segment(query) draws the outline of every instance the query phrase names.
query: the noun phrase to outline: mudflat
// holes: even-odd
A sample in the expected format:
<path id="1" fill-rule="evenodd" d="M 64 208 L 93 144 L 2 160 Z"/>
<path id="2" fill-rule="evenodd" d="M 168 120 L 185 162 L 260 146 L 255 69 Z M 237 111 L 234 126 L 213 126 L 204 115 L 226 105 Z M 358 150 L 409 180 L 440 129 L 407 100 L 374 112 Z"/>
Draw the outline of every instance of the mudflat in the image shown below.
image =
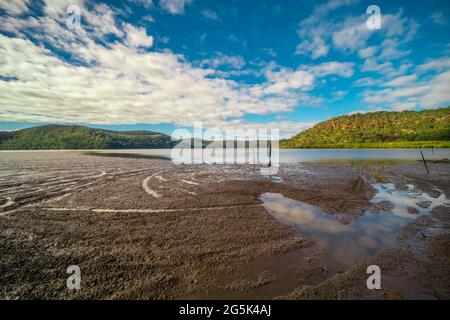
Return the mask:
<path id="1" fill-rule="evenodd" d="M 450 163 L 429 163 L 430 174 L 426 174 L 423 163 L 391 161 L 350 161 L 302 163 L 282 165 L 275 180 L 262 176 L 257 165 L 175 165 L 169 160 L 127 156 L 101 157 L 78 151 L 66 152 L 0 152 L 0 299 L 219 299 L 223 298 L 268 299 L 340 299 L 363 298 L 388 299 L 415 298 L 446 299 L 450 297 Z M 344 230 L 356 225 L 365 215 L 397 215 L 395 199 L 373 202 L 385 187 L 388 195 L 398 191 L 408 199 L 423 193 L 429 198 L 404 208 L 412 217 L 396 231 L 394 241 L 344 267 L 320 242 L 320 238 L 279 219 L 275 213 L 288 201 L 320 209 L 336 230 Z M 370 290 L 366 288 L 367 265 L 378 264 L 382 271 L 382 289 Z M 81 290 L 68 290 L 66 286 L 67 268 L 75 264 L 81 269 Z M 263 194 L 281 195 L 284 203 L 272 205 L 273 213 L 264 204 Z M 305 207 L 287 212 L 291 215 L 305 215 Z"/>

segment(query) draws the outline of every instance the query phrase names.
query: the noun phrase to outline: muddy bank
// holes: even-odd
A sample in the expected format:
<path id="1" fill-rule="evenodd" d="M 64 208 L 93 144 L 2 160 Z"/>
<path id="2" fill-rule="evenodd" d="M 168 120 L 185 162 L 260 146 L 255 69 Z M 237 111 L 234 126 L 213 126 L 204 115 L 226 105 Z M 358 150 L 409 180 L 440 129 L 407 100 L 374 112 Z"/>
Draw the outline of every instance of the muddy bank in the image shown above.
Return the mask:
<path id="1" fill-rule="evenodd" d="M 262 206 L 261 194 L 266 192 L 279 193 L 288 198 L 310 203 L 337 217 L 341 223 L 349 224 L 374 205 L 370 201 L 375 191 L 370 184 L 383 178 L 399 187 L 413 182 L 433 193 L 436 185 L 448 194 L 448 164 L 430 164 L 433 176 L 422 176 L 416 163 L 388 163 L 372 165 L 356 163 L 309 163 L 284 165 L 280 169 L 279 180 L 273 181 L 260 175 L 259 167 L 248 165 L 202 166 L 174 166 L 171 162 L 157 159 L 95 157 L 76 152 L 2 154 L 0 178 L 0 297 L 6 299 L 106 299 L 255 298 L 271 299 L 277 297 L 300 298 L 355 298 L 368 296 L 363 287 L 360 292 L 351 286 L 367 276 L 362 265 L 342 271 L 324 267 L 315 242 L 273 217 Z M 420 218 L 409 226 L 410 233 L 428 235 L 420 241 L 431 244 L 422 248 L 424 260 L 429 259 L 443 271 L 447 271 L 446 226 L 429 236 L 429 225 Z M 405 264 L 409 259 L 399 259 L 409 252 L 407 239 L 414 237 L 405 232 L 398 248 L 380 254 L 386 262 L 397 259 Z M 79 265 L 82 273 L 82 290 L 70 292 L 66 287 L 68 265 Z M 445 221 L 448 207 L 444 207 L 441 213 L 434 213 L 426 219 Z M 437 297 L 446 297 L 445 280 L 439 285 L 436 279 Z M 420 278 L 426 274 L 415 268 L 411 273 Z M 377 291 L 376 298 L 388 298 Z M 439 265 L 434 259 L 443 259 Z"/>
<path id="2" fill-rule="evenodd" d="M 421 192 L 426 192 L 435 198 L 444 196 L 448 200 L 445 204 L 433 208 L 430 215 L 422 216 L 401 228 L 398 237 L 398 243 L 395 247 L 384 250 L 363 262 L 345 271 L 341 271 L 324 281 L 314 285 L 301 285 L 287 295 L 278 296 L 279 299 L 450 299 L 450 209 L 448 172 L 449 168 L 447 164 L 439 163 L 430 164 L 430 174 L 426 174 L 422 163 L 409 162 L 400 164 L 380 164 L 371 166 L 368 170 L 372 180 L 382 179 L 382 182 L 392 182 L 398 190 L 404 190 L 413 186 Z M 366 281 L 368 276 L 366 272 L 369 265 L 378 265 L 382 272 L 381 290 L 367 290 Z M 418 207 L 426 208 L 430 203 L 416 203 Z M 392 210 L 392 204 L 387 204 L 383 210 Z M 410 215 L 418 212 L 410 210 Z"/>

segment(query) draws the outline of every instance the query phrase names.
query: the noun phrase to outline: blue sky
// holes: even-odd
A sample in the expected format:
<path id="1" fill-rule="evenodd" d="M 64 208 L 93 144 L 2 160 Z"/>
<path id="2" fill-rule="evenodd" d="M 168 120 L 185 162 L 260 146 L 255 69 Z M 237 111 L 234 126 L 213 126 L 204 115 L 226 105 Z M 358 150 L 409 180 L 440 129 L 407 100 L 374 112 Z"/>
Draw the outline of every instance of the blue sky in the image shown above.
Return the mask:
<path id="1" fill-rule="evenodd" d="M 290 136 L 320 121 L 344 114 L 382 110 L 416 110 L 446 106 L 450 103 L 450 30 L 449 26 L 450 2 L 446 0 L 412 1 L 392 1 L 336 0 L 323 1 L 227 0 L 140 0 L 118 1 L 60 0 L 15 0 L 0 2 L 0 130 L 13 130 L 34 125 L 51 123 L 84 124 L 95 127 L 119 130 L 146 129 L 169 133 L 178 127 L 190 127 L 194 121 L 202 121 L 206 128 L 279 128 L 283 136 Z M 381 29 L 370 30 L 365 23 L 370 15 L 365 11 L 374 3 L 381 9 Z M 73 23 L 74 11 L 66 12 L 72 4 L 80 13 L 80 24 Z"/>

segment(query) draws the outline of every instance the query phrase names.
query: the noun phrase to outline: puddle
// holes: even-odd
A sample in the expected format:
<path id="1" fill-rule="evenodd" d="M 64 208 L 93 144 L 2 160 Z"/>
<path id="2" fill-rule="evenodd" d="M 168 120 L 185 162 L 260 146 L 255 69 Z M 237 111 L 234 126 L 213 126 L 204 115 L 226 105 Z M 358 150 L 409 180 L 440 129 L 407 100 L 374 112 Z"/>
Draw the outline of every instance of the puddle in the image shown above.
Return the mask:
<path id="1" fill-rule="evenodd" d="M 264 175 L 264 178 L 271 180 L 273 182 L 278 183 L 282 183 L 283 181 L 283 180 L 280 176 L 268 175 L 270 176 Z"/>
<path id="2" fill-rule="evenodd" d="M 391 213 L 395 215 L 406 219 L 405 222 L 408 222 L 412 219 L 414 219 L 421 215 L 428 214 L 435 206 L 447 204 L 449 202 L 441 191 L 434 189 L 440 196 L 434 197 L 418 190 L 412 185 L 408 185 L 406 190 L 397 190 L 392 183 L 387 183 L 385 184 L 376 184 L 372 185 L 377 192 L 371 200 L 370 202 L 374 204 L 385 201 L 389 201 L 393 206 Z M 410 211 L 417 213 L 412 215 Z"/>
<path id="3" fill-rule="evenodd" d="M 263 205 L 268 212 L 282 222 L 291 226 L 302 235 L 312 239 L 321 250 L 321 259 L 330 272 L 347 269 L 373 255 L 382 249 L 394 246 L 401 227 L 420 216 L 427 214 L 436 206 L 449 203 L 442 192 L 439 197 L 433 197 L 426 193 L 418 191 L 410 184 L 406 190 L 396 190 L 392 184 L 373 184 L 377 192 L 370 202 L 374 204 L 390 201 L 389 210 L 379 212 L 367 211 L 362 216 L 348 224 L 339 223 L 337 215 L 328 214 L 317 207 L 303 202 L 290 199 L 275 193 L 265 193 L 260 197 L 264 201 Z"/>

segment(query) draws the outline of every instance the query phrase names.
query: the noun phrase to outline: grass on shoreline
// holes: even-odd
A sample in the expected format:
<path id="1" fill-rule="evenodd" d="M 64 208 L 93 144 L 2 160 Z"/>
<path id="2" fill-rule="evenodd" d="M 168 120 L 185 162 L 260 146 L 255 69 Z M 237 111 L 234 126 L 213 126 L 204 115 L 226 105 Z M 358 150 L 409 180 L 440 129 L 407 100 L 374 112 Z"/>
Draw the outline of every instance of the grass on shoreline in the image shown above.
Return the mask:
<path id="1" fill-rule="evenodd" d="M 295 146 L 285 142 L 286 141 L 280 141 L 280 148 L 285 149 L 387 149 L 420 148 L 437 148 L 450 148 L 450 141 L 406 141 L 384 142 L 375 142 L 353 143 L 348 143 L 329 145 L 311 145 Z"/>

